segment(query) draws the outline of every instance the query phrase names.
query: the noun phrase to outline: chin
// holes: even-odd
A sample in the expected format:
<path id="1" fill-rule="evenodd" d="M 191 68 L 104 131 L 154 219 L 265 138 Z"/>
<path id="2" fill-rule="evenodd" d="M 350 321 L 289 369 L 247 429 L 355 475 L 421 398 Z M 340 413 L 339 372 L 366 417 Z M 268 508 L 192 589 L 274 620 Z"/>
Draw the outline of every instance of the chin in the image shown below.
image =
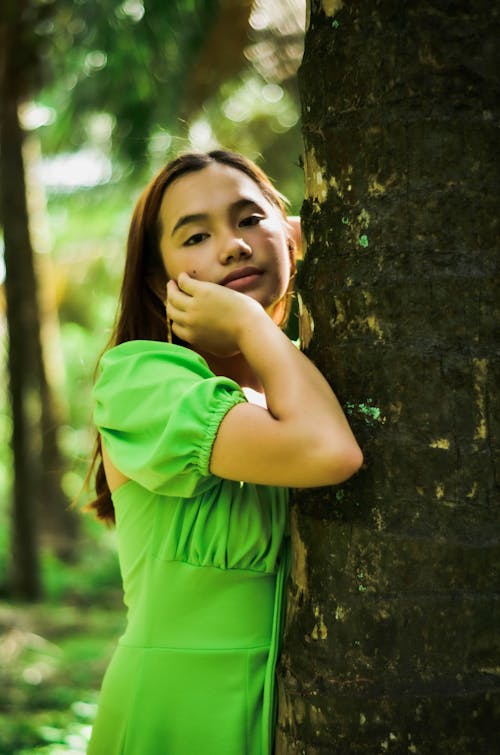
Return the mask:
<path id="1" fill-rule="evenodd" d="M 245 294 L 259 303 L 266 312 L 276 324 L 281 325 L 283 322 L 286 312 L 286 291 L 274 291 L 270 293 L 260 292 L 257 290 L 245 292 Z"/>

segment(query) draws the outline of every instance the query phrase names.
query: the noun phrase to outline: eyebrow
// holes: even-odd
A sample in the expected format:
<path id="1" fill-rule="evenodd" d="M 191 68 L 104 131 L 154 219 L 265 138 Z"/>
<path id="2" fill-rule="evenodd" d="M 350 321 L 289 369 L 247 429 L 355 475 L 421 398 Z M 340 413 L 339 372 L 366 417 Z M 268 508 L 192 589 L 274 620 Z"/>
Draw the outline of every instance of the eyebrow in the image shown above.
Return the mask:
<path id="1" fill-rule="evenodd" d="M 197 222 L 207 221 L 209 217 L 209 213 L 196 213 L 183 216 L 180 217 L 175 224 L 171 234 L 172 237 L 182 227 L 189 224 Z M 266 211 L 253 199 L 244 197 L 229 205 L 229 213 L 234 214 L 246 207 L 252 206 L 262 213 Z"/>

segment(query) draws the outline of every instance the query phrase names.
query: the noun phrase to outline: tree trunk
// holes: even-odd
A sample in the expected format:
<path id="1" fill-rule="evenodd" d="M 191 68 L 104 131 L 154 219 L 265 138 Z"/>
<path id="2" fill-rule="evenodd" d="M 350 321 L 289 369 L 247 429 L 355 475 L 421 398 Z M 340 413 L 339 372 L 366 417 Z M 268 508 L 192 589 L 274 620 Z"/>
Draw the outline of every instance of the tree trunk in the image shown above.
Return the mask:
<path id="1" fill-rule="evenodd" d="M 316 324 L 309 354 L 331 381 L 348 412 L 365 454 L 364 470 L 340 488 L 298 492 L 292 507 L 293 560 L 285 643 L 280 669 L 280 703 L 276 750 L 278 754 L 401 753 L 472 755 L 498 752 L 500 656 L 498 470 L 500 360 L 498 346 L 500 315 L 498 186 L 500 93 L 500 2 L 429 2 L 312 0 L 301 77 L 305 147 L 306 196 L 302 215 L 308 247 L 299 286 Z"/>
<path id="2" fill-rule="evenodd" d="M 30 30 L 27 25 L 26 3 L 10 0 L 2 8 L 0 20 L 0 212 L 4 233 L 6 279 L 5 283 L 9 345 L 9 381 L 12 404 L 14 475 L 12 526 L 12 561 L 11 590 L 14 595 L 29 600 L 37 599 L 41 593 L 39 570 L 38 537 L 41 516 L 46 517 L 55 501 L 61 507 L 61 523 L 65 520 L 66 500 L 61 489 L 62 460 L 57 443 L 57 425 L 50 388 L 47 383 L 41 349 L 40 320 L 33 252 L 29 231 L 23 153 L 23 132 L 19 121 L 18 108 L 34 77 L 33 67 L 35 58 L 30 43 Z"/>
<path id="3" fill-rule="evenodd" d="M 39 497 L 39 534 L 42 547 L 46 547 L 66 562 L 75 561 L 79 519 L 77 512 L 70 508 L 70 503 L 62 488 L 61 482 L 64 471 L 64 460 L 59 446 L 58 431 L 68 413 L 64 366 L 54 279 L 54 268 L 52 263 L 45 191 L 38 177 L 41 158 L 39 142 L 33 138 L 24 142 L 23 152 L 30 237 L 34 251 L 33 257 L 39 305 L 40 335 L 40 370 L 42 485 Z"/>
<path id="4" fill-rule="evenodd" d="M 188 118 L 198 111 L 201 103 L 206 102 L 210 96 L 220 88 L 222 84 L 237 75 L 245 64 L 244 50 L 248 41 L 249 21 L 253 0 L 220 0 L 215 5 L 206 34 L 196 54 L 194 64 L 190 67 L 184 88 L 181 106 L 182 117 Z"/>
<path id="5" fill-rule="evenodd" d="M 22 134 L 19 122 L 16 99 L 4 95 L 0 124 L 0 196 L 5 248 L 7 319 L 9 339 L 8 364 L 13 426 L 12 441 L 14 464 L 12 575 L 12 591 L 15 596 L 31 600 L 40 598 L 39 562 L 37 536 L 37 506 L 42 482 L 41 467 L 41 440 L 40 427 L 41 409 L 38 358 L 39 343 L 36 338 L 39 328 L 32 250 L 29 237 L 22 156 Z"/>

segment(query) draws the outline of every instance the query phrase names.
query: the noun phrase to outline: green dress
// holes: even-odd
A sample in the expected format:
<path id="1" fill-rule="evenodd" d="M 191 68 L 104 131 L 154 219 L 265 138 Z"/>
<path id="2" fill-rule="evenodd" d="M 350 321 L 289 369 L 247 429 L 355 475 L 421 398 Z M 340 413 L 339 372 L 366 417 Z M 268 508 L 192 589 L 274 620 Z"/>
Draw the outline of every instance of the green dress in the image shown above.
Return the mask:
<path id="1" fill-rule="evenodd" d="M 270 755 L 274 736 L 275 669 L 279 648 L 289 556 L 287 489 L 225 480 L 209 472 L 210 453 L 220 422 L 230 408 L 246 399 L 237 382 L 213 375 L 204 359 L 185 347 L 151 341 L 131 341 L 112 348 L 103 356 L 95 389 L 95 421 L 111 460 L 130 480 L 113 492 L 119 557 L 128 622 L 104 678 L 88 755 Z"/>

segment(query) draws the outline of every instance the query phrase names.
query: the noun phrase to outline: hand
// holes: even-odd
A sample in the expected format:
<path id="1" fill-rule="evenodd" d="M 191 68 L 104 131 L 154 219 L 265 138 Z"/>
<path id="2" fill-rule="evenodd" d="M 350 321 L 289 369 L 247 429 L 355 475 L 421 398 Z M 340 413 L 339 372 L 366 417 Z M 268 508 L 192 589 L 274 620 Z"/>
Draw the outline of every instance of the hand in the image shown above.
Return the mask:
<path id="1" fill-rule="evenodd" d="M 261 314 L 266 315 L 260 304 L 251 298 L 241 293 L 217 284 L 191 278 L 187 273 L 181 273 L 177 282 L 170 280 L 167 285 L 167 300 L 166 304 L 167 316 L 172 322 L 172 331 L 182 340 L 209 353 L 223 357 L 232 356 L 240 351 L 239 338 L 242 329 Z"/>

